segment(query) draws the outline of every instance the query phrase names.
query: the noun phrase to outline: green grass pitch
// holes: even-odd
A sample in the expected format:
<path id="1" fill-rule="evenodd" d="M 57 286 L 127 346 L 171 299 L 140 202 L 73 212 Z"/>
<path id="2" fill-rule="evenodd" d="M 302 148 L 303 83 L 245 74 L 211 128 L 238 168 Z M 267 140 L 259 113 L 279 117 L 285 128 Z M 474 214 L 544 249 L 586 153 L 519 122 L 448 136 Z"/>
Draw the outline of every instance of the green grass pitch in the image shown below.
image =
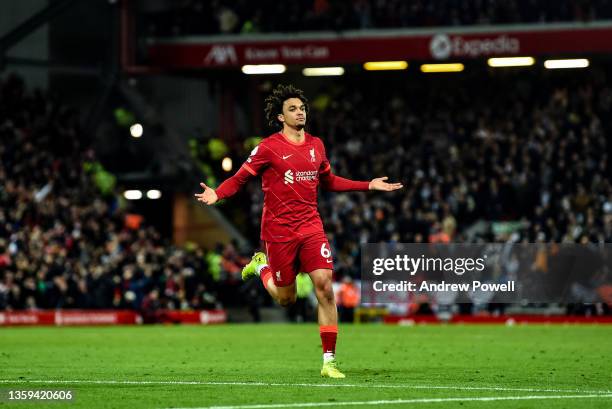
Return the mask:
<path id="1" fill-rule="evenodd" d="M 236 408 L 327 407 L 360 408 L 371 407 L 400 408 L 612 408 L 612 326 L 568 325 L 519 325 L 512 327 L 493 325 L 437 325 L 405 327 L 378 325 L 341 325 L 337 353 L 346 380 L 320 379 L 321 351 L 318 327 L 313 324 L 296 325 L 269 324 L 259 325 L 98 327 L 74 328 L 0 328 L 0 385 L 6 397 L 6 389 L 73 389 L 76 401 L 68 403 L 0 403 L 1 408 L 202 408 L 217 406 Z"/>

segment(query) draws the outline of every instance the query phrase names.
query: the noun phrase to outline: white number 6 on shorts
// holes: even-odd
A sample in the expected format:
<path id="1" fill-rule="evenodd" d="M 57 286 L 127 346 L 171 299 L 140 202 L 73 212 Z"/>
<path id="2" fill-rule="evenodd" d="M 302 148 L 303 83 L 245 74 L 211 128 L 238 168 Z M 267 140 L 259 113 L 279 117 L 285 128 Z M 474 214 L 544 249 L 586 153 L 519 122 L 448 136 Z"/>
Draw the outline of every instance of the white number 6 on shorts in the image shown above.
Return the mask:
<path id="1" fill-rule="evenodd" d="M 331 250 L 328 248 L 326 246 L 327 243 L 323 243 L 320 250 L 322 257 L 327 259 L 327 258 L 331 257 Z"/>

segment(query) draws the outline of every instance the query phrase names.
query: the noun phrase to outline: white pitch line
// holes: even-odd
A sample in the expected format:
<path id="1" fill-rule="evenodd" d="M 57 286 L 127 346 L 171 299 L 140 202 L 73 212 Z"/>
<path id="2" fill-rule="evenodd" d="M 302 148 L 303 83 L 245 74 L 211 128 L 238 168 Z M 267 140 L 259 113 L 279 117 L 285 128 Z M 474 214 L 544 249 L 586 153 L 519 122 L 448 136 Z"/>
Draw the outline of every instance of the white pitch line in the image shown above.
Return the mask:
<path id="1" fill-rule="evenodd" d="M 497 401 L 530 400 L 557 399 L 612 398 L 612 394 L 606 395 L 595 394 L 593 395 L 542 395 L 499 397 L 475 397 L 453 398 L 429 398 L 407 399 L 365 401 L 313 402 L 278 404 L 266 404 L 244 405 L 222 406 L 195 407 L 183 408 L 169 408 L 172 409 L 268 409 L 279 408 L 302 407 L 313 407 L 363 405 L 380 405 L 430 403 L 482 401 L 486 402 Z"/>
<path id="2" fill-rule="evenodd" d="M 207 381 L 154 380 L 147 381 L 125 380 L 29 380 L 22 379 L 17 380 L 0 379 L 0 384 L 15 383 L 50 384 L 88 384 L 111 385 L 191 385 L 214 386 L 257 386 L 280 387 L 311 387 L 334 388 L 351 388 L 392 389 L 457 390 L 524 392 L 537 392 L 541 393 L 545 392 L 568 393 L 599 394 L 605 395 L 612 394 L 612 390 L 591 390 L 569 389 L 549 388 L 545 389 L 537 388 L 517 388 L 497 386 L 472 386 L 456 385 L 446 386 L 442 385 L 382 384 L 353 384 L 331 383 L 279 383 L 257 382 Z"/>

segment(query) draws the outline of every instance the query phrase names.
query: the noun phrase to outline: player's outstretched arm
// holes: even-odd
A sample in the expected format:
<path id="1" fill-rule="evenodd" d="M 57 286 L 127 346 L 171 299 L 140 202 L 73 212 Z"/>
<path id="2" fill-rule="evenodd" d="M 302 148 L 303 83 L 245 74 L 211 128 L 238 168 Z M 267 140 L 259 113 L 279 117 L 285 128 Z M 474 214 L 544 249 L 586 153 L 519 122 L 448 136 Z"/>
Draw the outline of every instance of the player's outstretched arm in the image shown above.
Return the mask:
<path id="1" fill-rule="evenodd" d="M 390 183 L 386 182 L 388 179 L 387 176 L 376 178 L 369 182 L 369 190 L 388 191 L 392 191 L 400 189 L 403 187 L 403 183 Z"/>
<path id="2" fill-rule="evenodd" d="M 202 202 L 208 205 L 212 205 L 218 201 L 229 197 L 233 195 L 240 190 L 240 189 L 253 175 L 243 168 L 242 166 L 234 175 L 223 182 L 216 190 L 209 187 L 205 183 L 200 183 L 200 185 L 204 190 L 203 192 L 195 195 L 198 201 Z"/>
<path id="3" fill-rule="evenodd" d="M 198 201 L 202 202 L 208 205 L 212 205 L 218 201 L 218 197 L 214 189 L 211 188 L 202 182 L 200 185 L 204 190 L 202 193 L 196 194 L 195 195 Z"/>
<path id="4" fill-rule="evenodd" d="M 335 175 L 329 170 L 321 174 L 320 177 L 321 184 L 324 190 L 337 192 L 350 191 L 365 191 L 369 190 L 392 191 L 399 189 L 404 186 L 400 183 L 387 183 L 388 177 L 376 178 L 370 181 L 356 181 L 348 179 Z"/>

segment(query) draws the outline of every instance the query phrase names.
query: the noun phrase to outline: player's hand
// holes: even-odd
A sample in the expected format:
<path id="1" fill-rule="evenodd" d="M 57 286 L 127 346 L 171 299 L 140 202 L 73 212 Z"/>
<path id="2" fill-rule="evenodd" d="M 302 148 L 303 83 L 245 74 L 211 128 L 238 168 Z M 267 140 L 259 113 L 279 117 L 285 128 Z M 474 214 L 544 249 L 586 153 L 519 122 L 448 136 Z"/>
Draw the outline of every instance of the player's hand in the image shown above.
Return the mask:
<path id="1" fill-rule="evenodd" d="M 217 194 L 216 194 L 215 190 L 209 187 L 205 184 L 200 182 L 200 186 L 204 189 L 203 193 L 195 194 L 195 198 L 196 197 L 198 201 L 202 202 L 208 205 L 211 205 L 217 202 L 218 198 Z"/>
<path id="2" fill-rule="evenodd" d="M 385 176 L 385 177 L 376 178 L 372 180 L 369 184 L 369 190 L 390 191 L 398 190 L 404 186 L 400 183 L 389 183 L 385 181 L 389 178 Z"/>

